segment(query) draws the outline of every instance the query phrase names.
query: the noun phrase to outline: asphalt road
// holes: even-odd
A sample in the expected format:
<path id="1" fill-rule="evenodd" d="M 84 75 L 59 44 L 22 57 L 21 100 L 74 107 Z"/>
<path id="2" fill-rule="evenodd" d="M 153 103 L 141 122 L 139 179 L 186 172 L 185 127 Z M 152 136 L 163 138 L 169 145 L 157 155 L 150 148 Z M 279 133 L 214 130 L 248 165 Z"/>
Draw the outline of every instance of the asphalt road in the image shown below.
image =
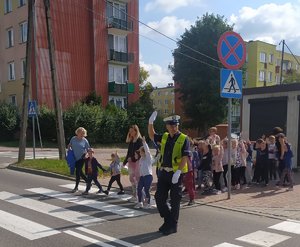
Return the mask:
<path id="1" fill-rule="evenodd" d="M 102 194 L 98 195 L 93 193 L 83 198 L 79 192 L 74 195 L 69 192 L 74 183 L 66 180 L 51 178 L 5 169 L 0 169 L 0 247 L 29 246 L 70 246 L 74 247 L 85 246 L 152 246 L 192 247 L 196 246 L 210 247 L 214 246 L 225 247 L 276 246 L 294 247 L 299 245 L 300 235 L 282 230 L 293 229 L 293 223 L 283 223 L 279 220 L 210 207 L 198 204 L 192 207 L 182 206 L 178 232 L 172 235 L 164 236 L 157 232 L 157 228 L 161 225 L 162 221 L 156 209 L 146 210 L 137 210 L 133 208 L 134 204 L 126 201 L 127 195 L 120 197 L 114 195 L 106 196 Z M 236 239 L 242 237 L 241 241 Z"/>

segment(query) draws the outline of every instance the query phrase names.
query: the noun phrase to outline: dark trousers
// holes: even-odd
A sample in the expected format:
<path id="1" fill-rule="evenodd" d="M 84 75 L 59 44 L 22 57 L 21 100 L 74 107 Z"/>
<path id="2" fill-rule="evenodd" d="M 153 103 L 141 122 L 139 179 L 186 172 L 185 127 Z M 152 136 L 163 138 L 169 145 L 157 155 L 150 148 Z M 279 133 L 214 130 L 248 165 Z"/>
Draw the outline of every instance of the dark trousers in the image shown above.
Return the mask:
<path id="1" fill-rule="evenodd" d="M 157 190 L 155 194 L 155 198 L 157 206 L 157 208 L 159 212 L 161 217 L 164 218 L 164 222 L 171 227 L 177 227 L 177 224 L 179 216 L 180 203 L 182 196 L 182 174 L 180 177 L 178 181 L 178 183 L 174 184 L 172 182 L 172 177 L 174 173 L 172 172 L 167 172 L 163 170 L 162 170 L 158 178 L 157 186 Z M 171 209 L 168 208 L 167 201 L 169 193 L 170 192 L 171 205 Z"/>
<path id="2" fill-rule="evenodd" d="M 147 175 L 145 176 L 140 176 L 140 177 L 137 188 L 138 201 L 141 202 L 142 202 L 142 193 L 143 187 L 147 199 L 147 203 L 151 204 L 150 203 L 150 188 L 153 180 L 153 176 L 151 175 Z"/>
<path id="3" fill-rule="evenodd" d="M 81 178 L 86 182 L 87 182 L 87 178 L 84 174 L 82 170 L 84 164 L 84 160 L 82 159 L 78 160 L 77 160 L 75 164 L 75 169 L 76 179 L 76 183 L 75 188 L 78 189 L 79 181 L 80 183 L 80 178 Z"/>
<path id="4" fill-rule="evenodd" d="M 111 176 L 107 189 L 108 192 L 111 188 L 112 184 L 116 181 L 117 181 L 117 183 L 121 191 L 122 191 L 124 190 L 122 185 L 121 182 L 121 176 L 120 174 L 116 174 L 118 175 Z"/>
<path id="5" fill-rule="evenodd" d="M 223 166 L 223 171 L 224 169 L 223 174 L 224 184 L 226 188 L 227 186 L 227 176 L 228 168 L 228 164 L 224 165 Z"/>
<path id="6" fill-rule="evenodd" d="M 219 172 L 213 171 L 213 182 L 216 190 L 221 190 L 220 179 L 220 178 L 222 174 L 222 172 Z"/>
<path id="7" fill-rule="evenodd" d="M 102 187 L 97 178 L 97 175 L 88 175 L 87 178 L 87 182 L 86 191 L 87 193 L 90 189 L 91 187 L 91 183 L 93 180 L 95 184 L 99 189 L 100 190 L 102 191 Z"/>

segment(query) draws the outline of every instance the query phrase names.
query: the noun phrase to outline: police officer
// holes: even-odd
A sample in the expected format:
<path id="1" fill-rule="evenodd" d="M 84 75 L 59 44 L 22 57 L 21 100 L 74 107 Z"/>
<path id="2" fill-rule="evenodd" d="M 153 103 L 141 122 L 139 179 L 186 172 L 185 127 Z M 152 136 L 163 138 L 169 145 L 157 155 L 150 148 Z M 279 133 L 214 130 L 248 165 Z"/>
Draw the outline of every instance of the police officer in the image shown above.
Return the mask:
<path id="1" fill-rule="evenodd" d="M 187 164 L 189 151 L 189 141 L 186 135 L 180 132 L 178 126 L 180 117 L 177 115 L 165 118 L 164 121 L 166 124 L 167 132 L 163 134 L 156 134 L 153 125 L 157 115 L 156 111 L 149 117 L 148 132 L 149 136 L 152 141 L 161 143 L 161 158 L 157 186 L 157 190 L 155 196 L 157 207 L 161 217 L 164 218 L 164 223 L 159 229 L 165 236 L 177 232 L 177 226 L 179 215 L 180 203 L 182 196 L 182 180 L 183 174 L 187 172 L 188 168 Z M 171 207 L 168 207 L 167 202 L 169 193 L 170 191 Z"/>

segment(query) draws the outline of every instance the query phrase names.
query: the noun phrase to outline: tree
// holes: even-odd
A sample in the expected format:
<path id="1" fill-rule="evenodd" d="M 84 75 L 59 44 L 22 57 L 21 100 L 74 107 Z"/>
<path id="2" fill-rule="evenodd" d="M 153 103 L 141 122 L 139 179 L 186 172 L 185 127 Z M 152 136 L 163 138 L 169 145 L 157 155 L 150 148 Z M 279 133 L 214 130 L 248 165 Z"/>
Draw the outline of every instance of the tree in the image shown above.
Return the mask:
<path id="1" fill-rule="evenodd" d="M 183 109 L 186 116 L 191 120 L 185 123 L 185 127 L 196 128 L 200 131 L 206 131 L 208 126 L 215 125 L 224 121 L 226 114 L 226 100 L 220 97 L 220 71 L 221 65 L 217 57 L 217 46 L 220 36 L 227 31 L 231 31 L 233 27 L 227 24 L 223 16 L 211 14 L 205 14 L 202 18 L 197 20 L 195 24 L 190 29 L 185 31 L 178 43 L 178 48 L 173 52 L 174 60 L 174 65 L 170 67 L 173 73 L 175 82 L 179 84 L 179 88 L 180 98 L 183 104 Z M 193 50 L 186 48 L 190 46 Z M 200 53 L 207 55 L 205 56 L 201 55 Z"/>
<path id="2" fill-rule="evenodd" d="M 284 84 L 288 84 L 298 82 L 300 82 L 300 74 L 296 72 L 298 71 L 291 69 L 287 71 L 286 75 L 284 75 L 284 79 L 283 82 Z"/>

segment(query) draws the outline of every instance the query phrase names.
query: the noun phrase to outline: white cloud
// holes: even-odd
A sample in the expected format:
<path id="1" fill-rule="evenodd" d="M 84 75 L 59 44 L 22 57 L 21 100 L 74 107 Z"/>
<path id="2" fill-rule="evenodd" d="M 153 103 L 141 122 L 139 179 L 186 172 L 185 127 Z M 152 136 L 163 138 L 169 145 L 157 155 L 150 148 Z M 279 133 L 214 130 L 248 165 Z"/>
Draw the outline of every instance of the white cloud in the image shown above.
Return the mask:
<path id="1" fill-rule="evenodd" d="M 201 0 L 155 0 L 148 3 L 147 3 L 145 7 L 145 11 L 158 10 L 156 9 L 161 10 L 167 13 L 170 13 L 177 9 L 182 7 L 186 7 L 192 5 L 197 5 L 201 4 Z"/>
<path id="2" fill-rule="evenodd" d="M 230 18 L 230 22 L 235 24 L 235 31 L 239 32 L 245 40 L 259 40 L 263 41 L 277 45 L 282 39 L 285 39 L 288 46 L 292 49 L 293 53 L 300 55 L 300 45 L 299 41 L 300 37 L 299 27 L 300 19 L 300 2 L 298 2 L 293 4 L 289 3 L 283 4 L 281 5 L 272 3 L 263 5 L 256 9 L 249 7 L 244 7 L 240 9 L 238 15 L 232 15 Z"/>
<path id="3" fill-rule="evenodd" d="M 146 64 L 145 62 L 141 61 L 140 62 L 140 66 L 144 68 L 147 72 L 148 70 L 150 77 L 149 75 L 148 81 L 155 87 L 166 87 L 168 83 L 172 83 L 173 81 L 172 76 L 173 76 L 171 72 L 168 68 L 164 68 L 157 64 Z"/>
<path id="4" fill-rule="evenodd" d="M 179 19 L 175 16 L 165 16 L 164 18 L 159 21 L 148 22 L 147 25 L 156 30 L 166 35 L 171 37 L 175 37 L 184 32 L 186 28 L 190 28 L 193 22 L 183 19 Z M 140 25 L 140 33 L 143 35 L 147 35 L 151 34 L 151 35 L 155 33 L 156 32 L 152 30 L 144 25 Z"/>

